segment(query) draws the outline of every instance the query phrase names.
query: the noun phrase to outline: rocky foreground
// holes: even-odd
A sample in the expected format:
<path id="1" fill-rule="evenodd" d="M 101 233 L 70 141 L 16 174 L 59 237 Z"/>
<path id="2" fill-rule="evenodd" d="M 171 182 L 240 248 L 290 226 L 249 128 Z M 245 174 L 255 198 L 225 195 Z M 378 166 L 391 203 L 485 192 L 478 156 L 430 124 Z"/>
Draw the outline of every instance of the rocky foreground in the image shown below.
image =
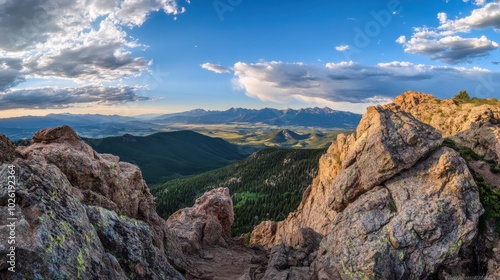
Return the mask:
<path id="1" fill-rule="evenodd" d="M 479 218 L 484 211 L 480 201 L 478 187 L 464 159 L 454 150 L 443 145 L 443 134 L 451 137 L 458 145 L 470 148 L 485 159 L 492 160 L 498 165 L 500 156 L 500 106 L 457 104 L 452 100 L 439 101 L 430 95 L 407 92 L 388 105 L 369 108 L 354 134 L 349 136 L 340 136 L 321 159 L 319 174 L 305 193 L 298 209 L 283 222 L 264 222 L 255 228 L 251 236 L 251 243 L 272 247 L 282 243 L 299 248 L 303 239 L 301 231 L 306 227 L 324 236 L 315 260 L 309 271 L 311 279 L 419 279 L 450 275 L 487 275 L 500 278 L 498 251 L 498 233 L 491 229 L 483 229 L 484 235 L 478 237 Z M 499 187 L 500 176 L 488 176 L 491 185 Z M 492 219 L 493 229 L 497 220 Z M 487 245 L 481 241 L 488 239 Z"/>
<path id="2" fill-rule="evenodd" d="M 231 238 L 230 230 L 234 218 L 233 207 L 228 188 L 214 189 L 198 199 L 193 207 L 179 210 L 165 221 L 156 212 L 153 199 L 138 167 L 121 161 L 115 156 L 97 153 L 81 141 L 70 127 L 61 127 L 41 130 L 33 136 L 33 143 L 27 147 L 16 147 L 6 138 L 0 135 L 0 175 L 3 181 L 0 191 L 0 233 L 4 236 L 11 234 L 8 218 L 15 218 L 15 274 L 9 270 L 13 264 L 0 257 L 0 279 L 326 279 L 444 279 L 449 276 L 486 276 L 497 280 L 500 276 L 500 252 L 497 219 L 490 208 L 498 201 L 484 203 L 485 193 L 482 186 L 487 183 L 495 189 L 500 186 L 500 175 L 493 172 L 498 167 L 500 156 L 500 106 L 488 105 L 458 104 L 452 100 L 438 100 L 429 95 L 409 92 L 397 98 L 391 105 L 370 107 L 353 135 L 340 135 L 321 159 L 319 173 L 305 193 L 298 209 L 281 222 L 263 222 L 252 231 L 249 247 L 240 240 Z M 15 205 L 9 204 L 12 193 L 8 189 L 11 170 L 15 171 Z M 11 250 L 7 237 L 0 240 L 0 256 L 7 256 Z M 464 159 L 460 146 L 470 148 L 474 160 Z M 483 180 L 478 186 L 479 174 Z"/>

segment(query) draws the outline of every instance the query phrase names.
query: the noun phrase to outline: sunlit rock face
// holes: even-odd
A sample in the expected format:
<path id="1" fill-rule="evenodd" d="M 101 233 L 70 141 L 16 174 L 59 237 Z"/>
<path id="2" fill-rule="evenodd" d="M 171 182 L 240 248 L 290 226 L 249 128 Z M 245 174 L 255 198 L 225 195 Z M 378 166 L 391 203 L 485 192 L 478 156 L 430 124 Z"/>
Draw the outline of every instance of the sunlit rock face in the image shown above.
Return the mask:
<path id="1" fill-rule="evenodd" d="M 35 135 L 31 146 L 14 150 L 12 144 L 4 137 L 0 135 L 1 158 L 0 177 L 5 181 L 9 175 L 9 165 L 14 166 L 16 181 L 15 215 L 17 219 L 16 236 L 16 274 L 5 269 L 10 266 L 3 259 L 0 263 L 0 279 L 185 279 L 173 266 L 182 271 L 186 266 L 176 238 L 168 232 L 165 221 L 157 215 L 152 197 L 138 167 L 128 163 L 120 162 L 118 157 L 96 153 L 87 145 L 83 143 L 71 128 L 64 126 L 39 131 Z M 6 226 L 8 212 L 7 185 L 3 184 L 0 190 L 1 220 L 0 230 L 3 237 L 8 230 Z M 5 255 L 10 247 L 5 238 L 0 240 L 0 254 Z"/>

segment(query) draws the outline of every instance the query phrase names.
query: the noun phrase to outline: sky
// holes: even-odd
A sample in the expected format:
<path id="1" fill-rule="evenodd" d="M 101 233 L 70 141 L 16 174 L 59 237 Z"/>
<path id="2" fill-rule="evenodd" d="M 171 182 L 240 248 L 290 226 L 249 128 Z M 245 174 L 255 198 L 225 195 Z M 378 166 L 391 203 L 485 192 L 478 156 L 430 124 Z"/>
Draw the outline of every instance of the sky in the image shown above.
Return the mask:
<path id="1" fill-rule="evenodd" d="M 65 112 L 131 115 L 177 112 L 200 108 L 212 110 L 224 110 L 233 107 L 256 108 L 299 108 L 316 106 L 363 113 L 367 106 L 388 103 L 396 96 L 408 90 L 430 93 L 439 98 L 450 98 L 461 90 L 467 90 L 471 96 L 483 98 L 500 98 L 500 0 L 391 0 L 385 1 L 271 0 L 0 0 L 0 118 Z"/>

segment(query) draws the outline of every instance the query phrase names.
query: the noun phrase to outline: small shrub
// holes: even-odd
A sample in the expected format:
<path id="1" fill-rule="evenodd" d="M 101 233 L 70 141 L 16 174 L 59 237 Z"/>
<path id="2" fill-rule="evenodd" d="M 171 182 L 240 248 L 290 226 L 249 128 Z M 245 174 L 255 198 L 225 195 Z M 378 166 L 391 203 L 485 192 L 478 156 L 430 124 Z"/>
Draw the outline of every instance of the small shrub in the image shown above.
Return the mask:
<path id="1" fill-rule="evenodd" d="M 467 92 L 468 91 L 462 90 L 464 91 L 461 91 L 456 95 L 453 97 L 453 100 L 459 103 L 465 103 L 471 101 L 471 98 Z"/>
<path id="2" fill-rule="evenodd" d="M 495 174 L 500 174 L 500 170 L 499 166 L 495 164 L 491 164 L 490 167 L 490 171 Z"/>

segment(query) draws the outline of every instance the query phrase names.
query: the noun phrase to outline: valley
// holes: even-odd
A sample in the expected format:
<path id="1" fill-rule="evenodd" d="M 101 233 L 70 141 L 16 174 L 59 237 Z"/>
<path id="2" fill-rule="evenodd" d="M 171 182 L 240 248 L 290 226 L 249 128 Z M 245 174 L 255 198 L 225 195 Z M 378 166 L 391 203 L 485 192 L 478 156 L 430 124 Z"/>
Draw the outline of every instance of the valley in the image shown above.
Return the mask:
<path id="1" fill-rule="evenodd" d="M 151 186 L 151 192 L 155 197 L 155 201 L 159 215 L 166 218 L 179 209 L 193 205 L 196 199 L 209 190 L 219 187 L 229 188 L 234 205 L 235 220 L 232 229 L 232 235 L 237 236 L 250 232 L 254 226 L 265 220 L 271 220 L 276 221 L 284 218 L 298 206 L 304 191 L 317 174 L 319 159 L 327 149 L 283 149 L 267 148 L 253 154 L 244 160 L 223 168 L 196 175 L 169 181 L 163 184 Z"/>

